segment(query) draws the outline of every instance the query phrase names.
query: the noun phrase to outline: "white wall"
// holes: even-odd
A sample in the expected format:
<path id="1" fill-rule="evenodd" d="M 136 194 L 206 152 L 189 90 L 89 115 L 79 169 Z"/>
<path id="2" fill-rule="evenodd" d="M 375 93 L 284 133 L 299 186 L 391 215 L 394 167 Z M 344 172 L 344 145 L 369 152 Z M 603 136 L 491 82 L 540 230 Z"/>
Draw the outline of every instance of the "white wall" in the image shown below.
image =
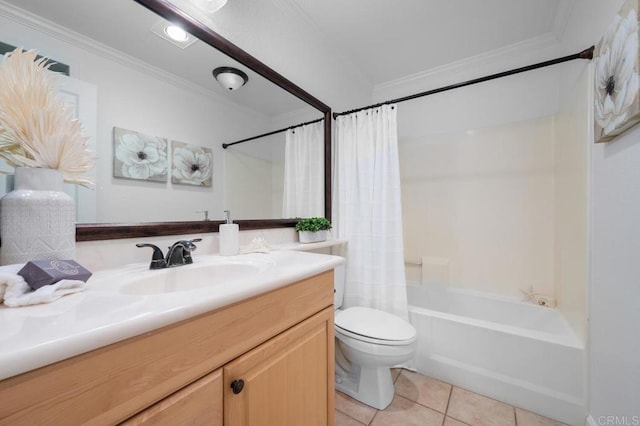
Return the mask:
<path id="1" fill-rule="evenodd" d="M 94 84 L 98 90 L 97 158 L 97 222 L 127 222 L 181 220 L 201 220 L 203 215 L 196 210 L 209 210 L 211 218 L 221 219 L 223 209 L 224 167 L 221 143 L 251 132 L 259 133 L 266 130 L 270 122 L 268 118 L 197 90 L 171 77 L 166 78 L 152 69 L 110 51 L 95 52 L 81 47 L 82 43 L 71 43 L 49 31 L 45 33 L 36 26 L 14 21 L 4 16 L 0 16 L 0 40 L 15 45 L 33 48 L 46 55 L 70 65 L 72 77 Z M 112 133 L 114 126 L 201 146 L 210 147 L 214 152 L 213 187 L 207 188 L 113 178 L 113 156 Z"/>
<path id="2" fill-rule="evenodd" d="M 640 227 L 637 222 L 640 215 L 640 129 L 635 128 L 612 143 L 604 145 L 595 145 L 592 149 L 592 234 L 590 304 L 590 412 L 596 421 L 603 416 L 640 416 L 640 334 L 638 330 L 640 326 L 640 263 L 637 258 L 640 251 Z"/>
<path id="3" fill-rule="evenodd" d="M 284 186 L 284 132 L 230 147 L 224 151 L 225 161 L 225 209 L 231 210 L 233 219 L 282 218 L 282 201 Z"/>
<path id="4" fill-rule="evenodd" d="M 597 145 L 590 142 L 591 157 L 590 188 L 591 192 L 590 209 L 590 229 L 591 237 L 589 303 L 589 321 L 590 355 L 589 380 L 590 412 L 594 424 L 638 424 L 640 417 L 640 335 L 637 331 L 640 326 L 640 287 L 638 280 L 640 269 L 638 258 L 640 251 L 640 227 L 637 222 L 640 215 L 640 128 L 635 127 L 611 143 Z M 582 44 L 596 44 L 624 2 L 620 0 L 603 1 L 595 0 L 584 0 L 576 3 L 565 36 L 565 45 L 570 47 Z M 581 69 L 565 74 L 565 81 L 575 81 Z"/>

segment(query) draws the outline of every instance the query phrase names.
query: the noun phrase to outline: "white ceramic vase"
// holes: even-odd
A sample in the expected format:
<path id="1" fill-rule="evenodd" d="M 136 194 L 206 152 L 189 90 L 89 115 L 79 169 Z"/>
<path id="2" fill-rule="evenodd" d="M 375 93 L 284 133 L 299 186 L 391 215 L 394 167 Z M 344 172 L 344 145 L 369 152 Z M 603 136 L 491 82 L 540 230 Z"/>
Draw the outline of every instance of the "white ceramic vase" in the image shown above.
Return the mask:
<path id="1" fill-rule="evenodd" d="M 9 264 L 24 263 L 31 260 L 70 259 L 75 258 L 75 232 L 76 210 L 74 200 L 63 191 L 63 175 L 61 171 L 52 169 L 19 167 L 15 169 L 14 190 L 5 195 L 0 201 L 0 263 L 4 265 Z"/>
<path id="2" fill-rule="evenodd" d="M 315 232 L 307 231 L 299 231 L 299 239 L 300 243 L 308 243 L 321 242 L 326 240 L 327 236 L 326 237 L 327 231 L 325 230 Z"/>

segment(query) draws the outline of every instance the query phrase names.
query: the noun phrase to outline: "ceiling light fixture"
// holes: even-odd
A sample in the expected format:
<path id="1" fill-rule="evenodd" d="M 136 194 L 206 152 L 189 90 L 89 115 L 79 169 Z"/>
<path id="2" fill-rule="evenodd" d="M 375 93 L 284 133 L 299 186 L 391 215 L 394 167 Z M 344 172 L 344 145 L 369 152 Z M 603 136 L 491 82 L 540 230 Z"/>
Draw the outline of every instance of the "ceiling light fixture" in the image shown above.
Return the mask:
<path id="1" fill-rule="evenodd" d="M 173 40 L 179 42 L 185 42 L 188 40 L 189 36 L 183 29 L 175 25 L 168 25 L 164 30 L 165 34 Z"/>
<path id="2" fill-rule="evenodd" d="M 150 30 L 156 35 L 182 49 L 184 49 L 196 42 L 197 39 L 178 26 L 168 22 L 163 19 L 158 19 Z"/>
<path id="3" fill-rule="evenodd" d="M 213 75 L 220 84 L 225 88 L 231 91 L 236 90 L 246 84 L 248 80 L 247 74 L 242 71 L 235 68 L 229 67 L 219 67 L 213 70 Z"/>

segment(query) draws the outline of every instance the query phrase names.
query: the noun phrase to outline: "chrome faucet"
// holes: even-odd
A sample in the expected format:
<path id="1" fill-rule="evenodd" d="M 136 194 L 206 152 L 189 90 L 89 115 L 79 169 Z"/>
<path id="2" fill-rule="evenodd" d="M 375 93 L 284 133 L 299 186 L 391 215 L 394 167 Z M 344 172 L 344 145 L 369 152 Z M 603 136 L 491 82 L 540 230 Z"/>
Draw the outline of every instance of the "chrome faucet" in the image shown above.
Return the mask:
<path id="1" fill-rule="evenodd" d="M 191 254 L 197 247 L 194 243 L 202 241 L 201 237 L 193 240 L 180 240 L 174 243 L 169 249 L 166 256 L 163 256 L 162 250 L 157 246 L 153 244 L 143 243 L 136 244 L 137 247 L 149 247 L 153 249 L 152 258 L 149 269 L 161 269 L 194 263 Z"/>

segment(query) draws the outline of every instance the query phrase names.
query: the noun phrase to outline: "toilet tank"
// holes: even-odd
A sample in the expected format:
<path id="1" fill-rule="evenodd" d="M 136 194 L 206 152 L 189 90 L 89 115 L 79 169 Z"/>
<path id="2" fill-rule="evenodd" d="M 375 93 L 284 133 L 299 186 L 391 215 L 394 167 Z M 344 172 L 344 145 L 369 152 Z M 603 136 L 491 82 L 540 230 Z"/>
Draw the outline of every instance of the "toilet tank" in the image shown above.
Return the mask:
<path id="1" fill-rule="evenodd" d="M 345 264 L 342 264 L 334 268 L 334 309 L 338 309 L 342 306 L 345 286 Z"/>

